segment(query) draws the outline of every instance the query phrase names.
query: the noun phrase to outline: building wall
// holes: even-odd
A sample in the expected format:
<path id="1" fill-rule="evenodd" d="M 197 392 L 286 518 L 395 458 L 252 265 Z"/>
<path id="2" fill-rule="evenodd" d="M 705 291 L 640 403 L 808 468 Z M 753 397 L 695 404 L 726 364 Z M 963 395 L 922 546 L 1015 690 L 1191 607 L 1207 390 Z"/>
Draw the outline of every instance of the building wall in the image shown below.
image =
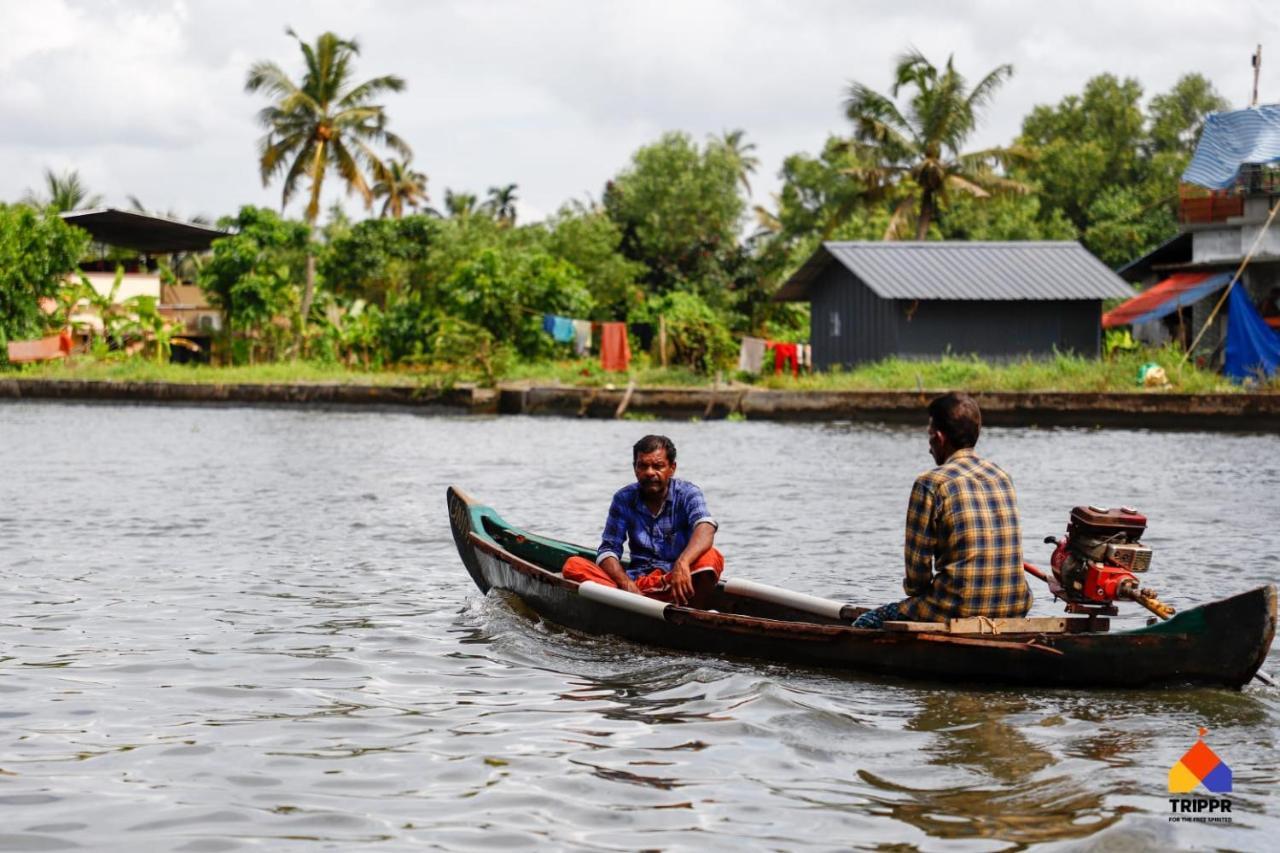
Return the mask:
<path id="1" fill-rule="evenodd" d="M 1216 224 L 1211 227 L 1195 227 L 1192 233 L 1192 259 L 1194 263 L 1240 262 L 1255 244 L 1269 215 L 1270 197 L 1245 198 L 1242 216 L 1229 218 L 1225 224 Z M 1271 257 L 1280 256 L 1280 217 L 1277 218 L 1259 242 L 1255 251 L 1257 257 Z"/>
<path id="2" fill-rule="evenodd" d="M 1100 348 L 1101 302 L 1096 300 L 1045 301 L 898 301 L 899 355 L 906 357 L 935 357 L 949 351 L 958 354 L 972 353 L 989 358 L 1012 358 L 1026 355 L 1049 356 L 1056 350 L 1094 357 L 1098 355 Z"/>
<path id="3" fill-rule="evenodd" d="M 134 296 L 151 296 L 160 299 L 161 282 L 159 274 L 141 273 L 127 273 L 122 276 L 116 298 L 117 304 Z M 115 282 L 115 273 L 97 272 L 87 272 L 82 274 L 98 294 L 105 297 L 110 294 Z"/>
<path id="4" fill-rule="evenodd" d="M 811 286 L 811 339 L 815 369 L 825 370 L 837 365 L 851 366 L 863 362 L 881 359 L 897 351 L 897 320 L 892 302 L 880 299 L 847 269 L 838 263 L 831 263 L 826 270 Z"/>

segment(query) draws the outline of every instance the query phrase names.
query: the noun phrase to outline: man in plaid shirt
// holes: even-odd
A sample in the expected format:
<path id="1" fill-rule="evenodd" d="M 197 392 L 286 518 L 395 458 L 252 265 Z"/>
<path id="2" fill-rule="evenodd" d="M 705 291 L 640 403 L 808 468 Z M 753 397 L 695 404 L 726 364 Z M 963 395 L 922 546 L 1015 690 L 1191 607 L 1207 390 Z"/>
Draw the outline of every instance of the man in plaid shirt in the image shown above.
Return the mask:
<path id="1" fill-rule="evenodd" d="M 998 465 L 978 457 L 973 449 L 980 433 L 981 413 L 975 401 L 964 393 L 951 393 L 933 400 L 929 406 L 929 449 L 938 467 L 917 477 L 912 490 L 906 519 L 904 589 L 909 597 L 866 612 L 853 623 L 856 628 L 880 628 L 886 620 L 941 621 L 954 616 L 1024 617 L 1033 599 L 1023 572 L 1019 517 L 1014 486 L 1008 475 Z"/>

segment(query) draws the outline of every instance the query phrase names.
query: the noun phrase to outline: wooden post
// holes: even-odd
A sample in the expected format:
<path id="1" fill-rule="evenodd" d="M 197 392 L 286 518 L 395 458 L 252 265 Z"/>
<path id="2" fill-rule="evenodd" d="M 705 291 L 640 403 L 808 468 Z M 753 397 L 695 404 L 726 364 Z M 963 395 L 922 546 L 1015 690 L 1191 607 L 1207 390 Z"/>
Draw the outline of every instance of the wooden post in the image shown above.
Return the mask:
<path id="1" fill-rule="evenodd" d="M 630 379 L 622 399 L 619 405 L 615 411 L 615 419 L 621 419 L 625 413 L 631 400 L 636 384 L 634 379 Z"/>
<path id="2" fill-rule="evenodd" d="M 659 321 L 658 338 L 660 354 L 660 363 L 663 368 L 668 367 L 667 344 L 667 336 L 665 320 L 665 316 L 660 316 Z"/>

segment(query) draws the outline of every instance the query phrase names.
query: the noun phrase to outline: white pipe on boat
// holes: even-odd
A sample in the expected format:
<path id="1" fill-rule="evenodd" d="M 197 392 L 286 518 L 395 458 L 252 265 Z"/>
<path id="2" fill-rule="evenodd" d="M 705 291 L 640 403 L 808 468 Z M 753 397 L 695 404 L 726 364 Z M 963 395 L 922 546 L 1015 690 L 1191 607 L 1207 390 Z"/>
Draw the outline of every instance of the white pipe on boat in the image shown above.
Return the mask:
<path id="1" fill-rule="evenodd" d="M 584 581 L 579 584 L 578 591 L 579 595 L 590 600 L 616 607 L 656 619 L 661 621 L 665 619 L 665 612 L 669 604 L 657 600 L 591 581 Z"/>
<path id="2" fill-rule="evenodd" d="M 781 605 L 797 610 L 839 620 L 846 604 L 836 601 L 748 580 L 737 578 L 731 578 L 724 581 L 724 591 L 731 594 Z"/>

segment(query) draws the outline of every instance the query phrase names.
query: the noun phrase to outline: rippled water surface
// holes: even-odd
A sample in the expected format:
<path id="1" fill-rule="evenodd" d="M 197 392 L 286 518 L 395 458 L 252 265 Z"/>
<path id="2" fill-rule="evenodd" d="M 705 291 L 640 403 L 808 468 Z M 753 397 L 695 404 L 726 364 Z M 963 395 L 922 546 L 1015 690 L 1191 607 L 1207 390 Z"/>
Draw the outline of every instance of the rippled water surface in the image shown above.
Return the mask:
<path id="1" fill-rule="evenodd" d="M 1254 684 L 1243 690 L 1102 691 L 957 688 L 675 653 L 569 633 L 534 619 L 509 599 L 480 597 L 458 560 L 446 522 L 444 487 L 456 482 L 515 522 L 557 537 L 592 542 L 613 490 L 629 481 L 629 444 L 646 431 L 668 432 L 679 446 L 680 472 L 706 490 L 731 573 L 870 604 L 899 594 L 901 525 L 911 478 L 928 463 L 923 429 L 898 427 L 426 417 L 407 413 L 0 404 L 0 415 L 0 850 L 501 849 L 534 844 L 585 849 L 826 849 L 897 844 L 895 849 L 1270 848 L 1280 829 L 1280 692 Z M 1274 436 L 990 429 L 978 448 L 1010 470 L 1019 486 L 1028 557 L 1047 559 L 1041 536 L 1060 532 L 1075 502 L 1133 503 L 1151 515 L 1152 584 L 1180 608 L 1280 578 L 1280 439 Z M 1170 823 L 1166 773 L 1195 740 L 1197 727 L 1234 772 L 1232 826 Z M 1036 613 L 1057 613 L 1039 589 Z"/>

